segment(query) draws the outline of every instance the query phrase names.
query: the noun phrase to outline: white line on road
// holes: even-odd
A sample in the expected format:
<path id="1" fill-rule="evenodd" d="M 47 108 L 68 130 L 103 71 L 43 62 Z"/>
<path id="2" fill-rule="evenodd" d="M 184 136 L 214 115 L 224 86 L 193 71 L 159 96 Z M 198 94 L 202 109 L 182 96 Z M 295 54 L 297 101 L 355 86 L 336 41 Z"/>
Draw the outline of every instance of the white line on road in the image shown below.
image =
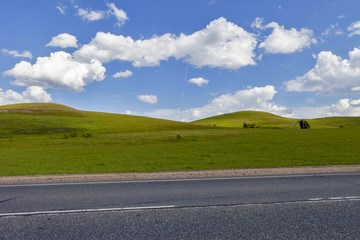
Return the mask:
<path id="1" fill-rule="evenodd" d="M 172 209 L 176 208 L 181 209 L 202 208 L 206 208 L 229 207 L 235 207 L 258 206 L 272 205 L 295 204 L 320 203 L 339 202 L 360 201 L 360 196 L 352 196 L 348 197 L 341 197 L 319 198 L 311 198 L 307 200 L 290 201 L 280 202 L 256 203 L 228 204 L 196 206 L 179 206 L 175 205 L 153 206 L 130 207 L 116 208 L 108 208 L 86 209 L 65 210 L 45 211 L 24 212 L 8 213 L 0 213 L 0 217 L 8 217 L 23 216 L 40 215 L 63 214 L 86 213 L 112 212 L 129 211 L 153 210 L 166 209 Z"/>
<path id="2" fill-rule="evenodd" d="M 89 209 L 85 209 L 69 210 L 65 210 L 45 211 L 27 212 L 7 213 L 1 213 L 0 216 L 1 217 L 24 216 L 35 215 L 39 215 L 60 214 L 81 213 L 98 212 L 102 212 L 123 211 L 133 211 L 140 210 L 165 209 L 174 208 L 177 206 L 175 205 L 169 205 L 167 206 L 153 206 L 133 207 L 113 208 L 109 208 Z"/>

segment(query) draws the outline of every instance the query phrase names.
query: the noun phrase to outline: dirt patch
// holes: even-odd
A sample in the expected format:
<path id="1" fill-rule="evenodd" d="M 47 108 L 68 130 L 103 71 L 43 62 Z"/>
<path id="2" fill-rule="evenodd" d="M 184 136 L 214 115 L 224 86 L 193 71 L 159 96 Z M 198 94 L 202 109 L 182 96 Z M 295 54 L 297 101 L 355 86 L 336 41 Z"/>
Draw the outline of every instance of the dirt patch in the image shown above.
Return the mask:
<path id="1" fill-rule="evenodd" d="M 80 174 L 58 175 L 48 175 L 26 176 L 10 176 L 0 177 L 0 184 L 9 184 L 32 183 L 44 183 L 67 182 L 103 181 L 130 180 L 157 179 L 166 179 L 189 178 L 217 177 L 238 176 L 272 175 L 301 174 L 311 174 L 334 173 L 360 173 L 360 165 L 353 165 L 349 166 L 325 166 L 303 167 L 270 168 L 244 169 L 235 169 L 213 170 L 191 171 L 162 172 L 142 173 L 117 173 L 95 174 Z"/>

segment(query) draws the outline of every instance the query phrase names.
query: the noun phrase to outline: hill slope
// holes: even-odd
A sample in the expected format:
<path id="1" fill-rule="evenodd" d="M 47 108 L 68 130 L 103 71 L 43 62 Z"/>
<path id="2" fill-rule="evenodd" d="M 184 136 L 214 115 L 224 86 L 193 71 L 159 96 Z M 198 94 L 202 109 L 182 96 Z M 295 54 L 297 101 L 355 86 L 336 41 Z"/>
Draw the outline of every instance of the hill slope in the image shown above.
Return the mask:
<path id="1" fill-rule="evenodd" d="M 148 131 L 171 130 L 201 128 L 206 128 L 206 127 L 189 123 L 185 123 L 173 121 L 143 117 L 120 114 L 114 114 L 95 112 L 80 111 L 63 105 L 50 103 L 31 103 L 27 104 L 20 104 L 0 106 L 0 134 L 41 134 L 61 132 L 69 132 L 78 131 L 85 132 L 89 131 L 93 133 L 108 133 L 127 132 Z"/>
<path id="2" fill-rule="evenodd" d="M 263 128 L 292 128 L 296 127 L 297 119 L 287 118 L 264 112 L 256 111 L 242 111 L 238 112 L 232 113 L 206 118 L 192 122 L 197 124 L 224 127 L 238 128 L 242 128 L 244 123 L 250 124 L 254 124 L 258 127 Z M 360 127 L 360 117 L 326 117 L 328 118 L 308 119 L 307 120 L 312 128 L 328 128 L 351 127 Z"/>

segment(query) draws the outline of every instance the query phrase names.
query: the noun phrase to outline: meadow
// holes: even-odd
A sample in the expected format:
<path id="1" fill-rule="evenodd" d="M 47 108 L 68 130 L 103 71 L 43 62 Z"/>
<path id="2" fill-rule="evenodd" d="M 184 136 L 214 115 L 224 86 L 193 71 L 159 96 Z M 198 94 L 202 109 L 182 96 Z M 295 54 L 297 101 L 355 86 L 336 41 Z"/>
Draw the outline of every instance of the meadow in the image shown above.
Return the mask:
<path id="1" fill-rule="evenodd" d="M 243 168 L 303 166 L 360 164 L 360 154 L 358 150 L 360 137 L 360 118 L 329 118 L 308 120 L 312 129 L 302 130 L 295 126 L 296 119 L 289 119 L 258 112 L 242 112 L 219 116 L 190 123 L 185 123 L 134 116 L 80 111 L 56 104 L 24 104 L 0 107 L 0 176 L 50 174 L 90 173 L 139 172 Z M 244 122 L 255 123 L 256 127 L 247 129 L 241 128 Z"/>

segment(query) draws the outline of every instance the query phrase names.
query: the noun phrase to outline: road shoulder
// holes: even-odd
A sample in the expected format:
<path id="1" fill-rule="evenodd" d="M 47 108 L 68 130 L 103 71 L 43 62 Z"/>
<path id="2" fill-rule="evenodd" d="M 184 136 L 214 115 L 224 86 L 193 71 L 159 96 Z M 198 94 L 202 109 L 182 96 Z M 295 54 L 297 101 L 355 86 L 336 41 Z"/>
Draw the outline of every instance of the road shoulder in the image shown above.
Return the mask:
<path id="1" fill-rule="evenodd" d="M 211 170 L 191 171 L 158 172 L 132 173 L 114 173 L 92 174 L 77 174 L 55 175 L 45 175 L 23 176 L 6 176 L 0 177 L 0 184 L 40 183 L 76 182 L 93 181 L 106 181 L 129 180 L 158 179 L 194 178 L 209 177 L 245 176 L 268 175 L 309 174 L 334 173 L 343 173 L 360 172 L 360 165 L 347 165 L 345 166 L 317 166 L 295 167 L 271 168 L 232 169 Z"/>

